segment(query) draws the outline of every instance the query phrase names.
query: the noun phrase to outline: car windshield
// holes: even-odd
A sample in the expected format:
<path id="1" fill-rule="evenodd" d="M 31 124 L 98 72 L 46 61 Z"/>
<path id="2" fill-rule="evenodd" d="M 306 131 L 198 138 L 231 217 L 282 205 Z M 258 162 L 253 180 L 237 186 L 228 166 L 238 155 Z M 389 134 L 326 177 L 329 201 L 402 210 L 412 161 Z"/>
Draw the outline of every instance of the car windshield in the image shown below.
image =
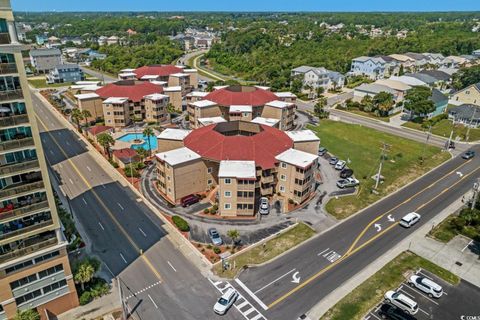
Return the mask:
<path id="1" fill-rule="evenodd" d="M 220 304 L 226 306 L 228 304 L 228 300 L 224 299 L 225 298 L 220 298 L 218 302 Z"/>
<path id="2" fill-rule="evenodd" d="M 392 297 L 393 299 L 397 299 L 399 296 L 399 292 L 398 294 L 397 292 L 393 294 Z"/>
<path id="3" fill-rule="evenodd" d="M 441 293 L 442 291 L 441 287 L 440 289 L 434 289 L 433 288 L 434 292 L 438 293 Z"/>

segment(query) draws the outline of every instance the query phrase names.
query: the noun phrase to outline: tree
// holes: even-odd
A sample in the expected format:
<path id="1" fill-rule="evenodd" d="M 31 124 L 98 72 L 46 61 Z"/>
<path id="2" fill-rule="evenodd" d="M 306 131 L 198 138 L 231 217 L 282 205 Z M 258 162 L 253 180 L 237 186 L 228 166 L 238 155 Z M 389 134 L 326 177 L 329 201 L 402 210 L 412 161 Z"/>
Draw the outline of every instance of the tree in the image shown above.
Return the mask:
<path id="1" fill-rule="evenodd" d="M 76 108 L 72 110 L 71 116 L 72 120 L 76 123 L 78 131 L 80 131 L 80 121 L 84 119 L 84 118 L 83 114 L 81 110 L 77 108 Z"/>
<path id="2" fill-rule="evenodd" d="M 176 113 L 176 110 L 174 106 L 172 105 L 174 104 L 168 103 L 166 107 L 167 112 L 171 113 L 169 114 Z"/>
<path id="3" fill-rule="evenodd" d="M 139 147 L 141 148 L 136 149 L 137 154 L 141 157 L 142 161 L 147 157 L 148 157 L 151 151 L 150 152 L 144 148 L 143 147 Z"/>
<path id="4" fill-rule="evenodd" d="M 416 86 L 409 90 L 405 96 L 404 107 L 405 109 L 410 111 L 412 115 L 418 117 L 425 117 L 436 109 L 434 103 L 431 99 L 432 91 L 429 87 L 424 86 Z"/>
<path id="5" fill-rule="evenodd" d="M 475 84 L 480 82 L 480 65 L 476 65 L 469 68 L 464 68 L 460 69 L 460 71 L 454 75 L 453 84 L 455 88 L 459 90 L 464 88 L 473 84 Z"/>
<path id="6" fill-rule="evenodd" d="M 29 309 L 22 311 L 18 311 L 13 319 L 14 320 L 40 320 L 40 315 L 36 309 Z"/>
<path id="7" fill-rule="evenodd" d="M 295 77 L 291 82 L 291 88 L 292 92 L 297 94 L 300 93 L 302 88 L 303 84 L 302 80 L 298 77 Z"/>
<path id="8" fill-rule="evenodd" d="M 363 97 L 360 103 L 361 103 L 362 107 L 365 112 L 369 112 L 373 111 L 374 108 L 373 101 L 372 97 L 368 95 L 367 95 Z"/>
<path id="9" fill-rule="evenodd" d="M 100 145 L 104 148 L 104 152 L 107 154 L 109 159 L 111 159 L 110 148 L 111 146 L 115 144 L 115 141 L 111 135 L 107 133 L 102 133 L 97 136 L 97 140 Z"/>
<path id="10" fill-rule="evenodd" d="M 151 153 L 152 151 L 150 137 L 156 136 L 152 128 L 150 127 L 146 127 L 143 132 L 143 134 L 146 138 L 147 136 L 147 140 L 149 148 L 149 154 L 151 157 Z"/>
<path id="11" fill-rule="evenodd" d="M 79 265 L 78 269 L 74 275 L 74 279 L 75 283 L 80 284 L 82 289 L 83 292 L 84 290 L 84 284 L 90 282 L 95 274 L 95 270 L 94 266 L 87 261 L 85 261 Z"/>
<path id="12" fill-rule="evenodd" d="M 327 98 L 323 97 L 321 97 L 315 105 L 314 108 L 314 112 L 316 116 L 320 119 L 325 119 L 329 117 L 329 112 L 325 110 L 325 108 L 327 105 Z"/>
<path id="13" fill-rule="evenodd" d="M 325 90 L 323 87 L 320 86 L 316 88 L 316 91 L 317 97 L 321 97 L 323 94 Z"/>
<path id="14" fill-rule="evenodd" d="M 398 75 L 400 76 L 404 75 L 404 68 L 403 64 L 401 64 L 399 70 Z"/>
<path id="15" fill-rule="evenodd" d="M 392 110 L 394 103 L 394 98 L 392 94 L 387 92 L 380 92 L 374 96 L 372 101 L 376 110 L 379 110 L 380 114 L 384 116 L 388 115 L 389 111 Z"/>
<path id="16" fill-rule="evenodd" d="M 82 116 L 85 121 L 85 127 L 88 128 L 88 118 L 90 118 L 92 116 L 90 111 L 86 109 L 81 112 L 81 114 Z"/>
<path id="17" fill-rule="evenodd" d="M 232 229 L 227 231 L 227 236 L 233 240 L 231 241 L 235 244 L 236 242 L 236 238 L 237 240 L 240 236 L 240 235 L 237 229 Z"/>

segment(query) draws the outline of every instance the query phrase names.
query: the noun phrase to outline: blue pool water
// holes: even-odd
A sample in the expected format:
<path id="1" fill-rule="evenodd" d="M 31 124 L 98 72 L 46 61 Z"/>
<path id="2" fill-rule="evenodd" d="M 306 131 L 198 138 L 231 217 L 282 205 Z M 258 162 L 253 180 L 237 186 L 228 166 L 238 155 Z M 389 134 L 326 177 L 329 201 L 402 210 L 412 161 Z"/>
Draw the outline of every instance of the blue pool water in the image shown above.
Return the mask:
<path id="1" fill-rule="evenodd" d="M 156 150 L 157 148 L 157 139 L 154 135 L 148 138 L 147 137 L 142 135 L 142 134 L 129 133 L 118 138 L 117 140 L 123 141 L 126 142 L 131 142 L 136 139 L 139 138 L 145 141 L 141 144 L 136 144 L 132 145 L 133 150 L 134 149 L 143 148 L 147 150 L 149 150 L 149 145 L 148 140 L 150 140 L 150 146 L 152 150 Z"/>

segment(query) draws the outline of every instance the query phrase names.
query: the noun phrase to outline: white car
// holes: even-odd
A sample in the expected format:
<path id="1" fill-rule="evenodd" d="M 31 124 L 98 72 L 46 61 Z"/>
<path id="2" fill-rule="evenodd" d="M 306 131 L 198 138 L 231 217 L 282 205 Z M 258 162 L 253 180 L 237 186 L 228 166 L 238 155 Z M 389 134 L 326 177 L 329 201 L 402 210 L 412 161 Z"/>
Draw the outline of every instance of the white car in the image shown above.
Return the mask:
<path id="1" fill-rule="evenodd" d="M 346 165 L 346 161 L 342 160 L 339 160 L 335 165 L 335 169 L 338 170 L 342 170 Z"/>
<path id="2" fill-rule="evenodd" d="M 237 298 L 238 297 L 238 293 L 233 287 L 229 287 L 223 294 L 215 304 L 213 309 L 215 313 L 220 315 L 224 315 L 227 311 L 233 304 Z"/>
<path id="3" fill-rule="evenodd" d="M 355 179 L 356 178 L 349 177 L 349 178 L 338 180 L 336 184 L 338 188 L 342 189 L 345 188 L 355 187 L 359 185 L 359 180 Z"/>
<path id="4" fill-rule="evenodd" d="M 390 290 L 385 293 L 384 297 L 386 301 L 412 315 L 416 314 L 418 311 L 418 304 L 413 300 L 405 295 L 401 293 Z"/>
<path id="5" fill-rule="evenodd" d="M 426 293 L 430 297 L 440 298 L 443 294 L 443 290 L 441 286 L 431 280 L 427 278 L 416 275 L 413 275 L 409 278 L 408 283 L 413 287 L 415 287 L 420 290 Z"/>
<path id="6" fill-rule="evenodd" d="M 260 199 L 259 212 L 262 215 L 268 215 L 270 210 L 270 207 L 268 198 L 264 197 L 263 197 Z"/>
<path id="7" fill-rule="evenodd" d="M 409 213 L 402 218 L 399 223 L 400 225 L 406 228 L 408 228 L 412 226 L 419 221 L 421 216 L 417 213 L 416 212 L 413 212 Z"/>

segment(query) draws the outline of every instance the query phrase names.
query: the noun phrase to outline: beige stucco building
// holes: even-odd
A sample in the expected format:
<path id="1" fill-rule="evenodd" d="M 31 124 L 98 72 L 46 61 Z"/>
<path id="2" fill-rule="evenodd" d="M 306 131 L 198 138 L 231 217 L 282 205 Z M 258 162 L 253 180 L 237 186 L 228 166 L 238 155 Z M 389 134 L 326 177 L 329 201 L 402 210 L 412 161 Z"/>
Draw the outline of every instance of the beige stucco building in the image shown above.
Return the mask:
<path id="1" fill-rule="evenodd" d="M 480 105 L 480 81 L 479 83 L 469 86 L 457 92 L 452 95 L 449 101 L 449 103 L 456 105 L 469 104 Z"/>

